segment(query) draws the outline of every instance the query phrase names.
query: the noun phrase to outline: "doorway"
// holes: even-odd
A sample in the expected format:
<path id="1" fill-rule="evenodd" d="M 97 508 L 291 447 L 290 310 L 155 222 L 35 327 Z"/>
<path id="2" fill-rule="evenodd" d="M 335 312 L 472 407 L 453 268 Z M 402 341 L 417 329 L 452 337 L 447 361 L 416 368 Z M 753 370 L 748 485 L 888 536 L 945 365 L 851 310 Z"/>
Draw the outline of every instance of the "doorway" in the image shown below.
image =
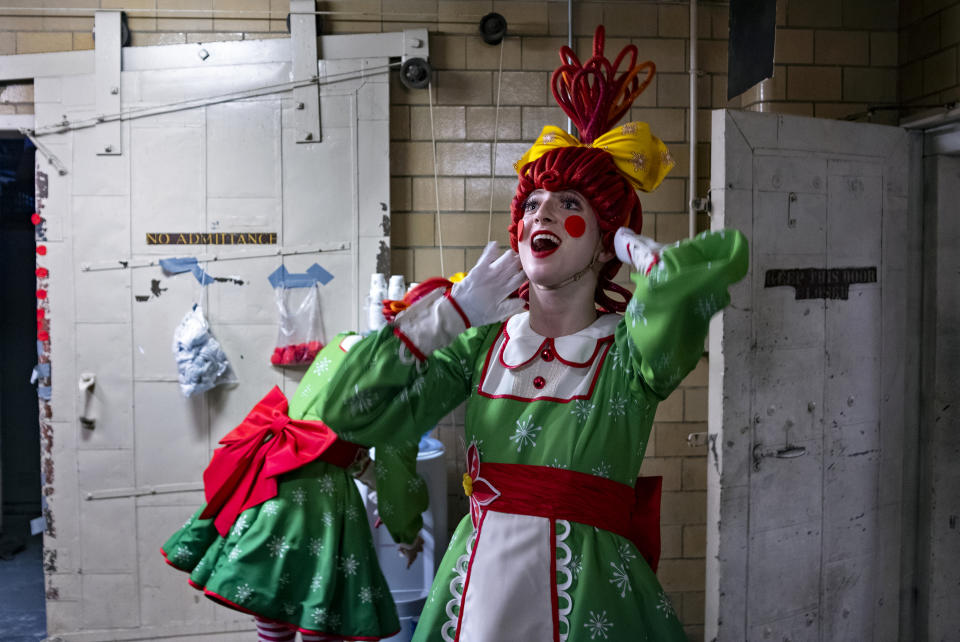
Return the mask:
<path id="1" fill-rule="evenodd" d="M 3 507 L 0 528 L 0 633 L 4 639 L 39 640 L 46 636 L 42 549 L 40 442 L 36 389 L 30 379 L 37 360 L 36 252 L 34 182 L 34 145 L 22 136 L 0 137 L 0 462 L 0 463 L 0 501 Z"/>

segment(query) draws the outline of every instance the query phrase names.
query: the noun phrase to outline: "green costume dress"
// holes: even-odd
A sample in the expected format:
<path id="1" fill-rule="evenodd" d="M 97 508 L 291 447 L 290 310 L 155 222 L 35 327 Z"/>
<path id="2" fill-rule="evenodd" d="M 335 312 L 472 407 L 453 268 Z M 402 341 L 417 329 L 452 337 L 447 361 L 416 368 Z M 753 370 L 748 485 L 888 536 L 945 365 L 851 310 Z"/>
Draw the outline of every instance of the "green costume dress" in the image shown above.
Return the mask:
<path id="1" fill-rule="evenodd" d="M 589 327 L 573 335 L 552 339 L 538 335 L 530 328 L 528 313 L 517 314 L 503 323 L 467 329 L 446 346 L 416 360 L 418 338 L 435 331 L 452 335 L 458 313 L 438 298 L 423 301 L 434 312 L 421 314 L 412 306 L 394 325 L 359 342 L 350 352 L 338 376 L 320 393 L 320 413 L 338 433 L 358 438 L 364 431 L 383 424 L 411 440 L 466 399 L 465 441 L 478 447 L 481 477 L 484 462 L 557 467 L 603 477 L 632 486 L 637 478 L 658 402 L 666 398 L 700 360 L 710 317 L 729 302 L 728 286 L 743 277 L 747 268 L 747 244 L 740 232 L 725 230 L 666 247 L 648 275 L 634 274 L 635 292 L 624 316 L 605 314 Z M 656 576 L 630 540 L 583 523 L 498 512 L 496 500 L 482 510 L 479 530 L 468 515 L 460 522 L 441 564 L 413 639 L 419 641 L 482 640 L 686 640 L 686 636 Z"/>
<path id="2" fill-rule="evenodd" d="M 351 471 L 316 459 L 278 478 L 277 496 L 242 512 L 224 538 L 214 526 L 214 518 L 200 519 L 204 505 L 161 547 L 167 563 L 190 574 L 190 584 L 221 604 L 302 630 L 353 640 L 374 640 L 393 635 L 400 627 L 394 602 L 378 564 L 367 517 Z M 397 542 L 412 543 L 422 526 L 421 512 L 427 507 L 426 485 L 415 471 L 418 439 L 392 439 L 396 433 L 387 426 L 371 426 L 355 436 L 365 446 L 382 445 L 375 470 L 383 522 Z M 348 345 L 359 337 L 340 335 L 320 351 L 291 399 L 288 414 L 292 419 L 321 420 L 314 407 L 318 391 L 327 385 L 345 356 Z M 392 507 L 384 511 L 384 502 Z"/>

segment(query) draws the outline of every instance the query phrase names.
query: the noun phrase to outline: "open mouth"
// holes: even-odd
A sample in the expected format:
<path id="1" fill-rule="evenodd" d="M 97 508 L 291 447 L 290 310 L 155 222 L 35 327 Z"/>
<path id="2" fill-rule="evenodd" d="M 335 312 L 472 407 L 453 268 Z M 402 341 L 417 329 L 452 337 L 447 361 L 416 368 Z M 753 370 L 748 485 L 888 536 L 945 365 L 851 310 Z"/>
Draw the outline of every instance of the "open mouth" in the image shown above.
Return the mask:
<path id="1" fill-rule="evenodd" d="M 533 255 L 538 258 L 542 258 L 551 254 L 559 248 L 561 241 L 559 237 L 547 231 L 538 231 L 532 235 L 530 243 Z"/>

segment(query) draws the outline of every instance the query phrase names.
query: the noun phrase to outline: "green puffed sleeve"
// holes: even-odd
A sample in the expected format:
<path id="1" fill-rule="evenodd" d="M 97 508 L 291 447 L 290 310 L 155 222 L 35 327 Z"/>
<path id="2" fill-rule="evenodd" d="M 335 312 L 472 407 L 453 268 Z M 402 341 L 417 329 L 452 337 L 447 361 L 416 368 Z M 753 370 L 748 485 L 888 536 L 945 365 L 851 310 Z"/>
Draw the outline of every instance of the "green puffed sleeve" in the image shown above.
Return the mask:
<path id="1" fill-rule="evenodd" d="M 361 426 L 348 434 L 337 431 L 342 438 L 362 445 L 377 447 L 377 460 L 374 466 L 377 484 L 379 513 L 384 524 L 396 542 L 412 543 L 422 527 L 422 512 L 427 509 L 429 500 L 425 482 L 416 472 L 418 441 L 395 439 L 386 431 Z M 320 392 L 329 386 L 331 381 L 336 378 L 349 352 L 351 343 L 360 338 L 352 333 L 343 333 L 338 335 L 319 352 L 302 379 L 290 402 L 289 411 L 291 418 L 323 421 L 330 425 L 320 410 L 318 402 Z"/>
<path id="2" fill-rule="evenodd" d="M 418 443 L 421 435 L 435 426 L 437 422 L 468 397 L 473 387 L 474 365 L 490 334 L 500 327 L 496 324 L 467 330 L 456 337 L 449 346 L 436 350 L 421 361 L 413 357 L 389 325 L 381 330 L 362 339 L 350 350 L 336 375 L 318 396 L 317 408 L 326 423 L 341 435 L 359 435 L 360 431 L 380 439 L 389 438 L 395 443 L 406 441 Z"/>
<path id="3" fill-rule="evenodd" d="M 329 382 L 335 372 L 346 357 L 347 351 L 344 347 L 344 341 L 356 333 L 342 333 L 337 335 L 319 351 L 301 380 L 293 396 L 289 401 L 288 415 L 293 419 L 322 420 L 316 409 L 318 394 Z"/>
<path id="4" fill-rule="evenodd" d="M 617 343 L 630 354 L 632 363 L 648 387 L 661 399 L 666 398 L 696 365 L 703 352 L 703 343 L 708 331 L 710 318 L 730 302 L 728 287 L 743 278 L 748 268 L 748 248 L 746 238 L 737 230 L 730 229 L 706 234 L 662 248 L 659 261 L 646 275 L 635 273 L 630 276 L 637 287 L 616 334 Z"/>

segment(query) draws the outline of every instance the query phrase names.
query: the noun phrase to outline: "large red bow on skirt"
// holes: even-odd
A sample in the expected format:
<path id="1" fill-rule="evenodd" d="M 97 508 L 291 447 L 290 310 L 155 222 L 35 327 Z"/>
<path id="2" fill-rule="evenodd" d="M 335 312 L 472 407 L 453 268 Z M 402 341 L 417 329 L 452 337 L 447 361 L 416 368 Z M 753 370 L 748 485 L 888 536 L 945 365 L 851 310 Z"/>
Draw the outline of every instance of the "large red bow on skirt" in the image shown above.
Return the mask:
<path id="1" fill-rule="evenodd" d="M 287 414 L 288 403 L 282 391 L 276 385 L 253 409 L 239 425 L 219 442 L 223 446 L 215 451 L 211 461 L 203 475 L 205 496 L 207 505 L 200 517 L 207 518 L 216 515 L 214 523 L 219 533 L 225 536 L 240 513 L 277 495 L 277 476 L 295 469 L 318 458 L 339 439 L 335 433 L 321 421 L 292 420 Z M 334 462 L 345 467 L 352 461 Z M 349 458 L 348 451 L 343 458 Z"/>

